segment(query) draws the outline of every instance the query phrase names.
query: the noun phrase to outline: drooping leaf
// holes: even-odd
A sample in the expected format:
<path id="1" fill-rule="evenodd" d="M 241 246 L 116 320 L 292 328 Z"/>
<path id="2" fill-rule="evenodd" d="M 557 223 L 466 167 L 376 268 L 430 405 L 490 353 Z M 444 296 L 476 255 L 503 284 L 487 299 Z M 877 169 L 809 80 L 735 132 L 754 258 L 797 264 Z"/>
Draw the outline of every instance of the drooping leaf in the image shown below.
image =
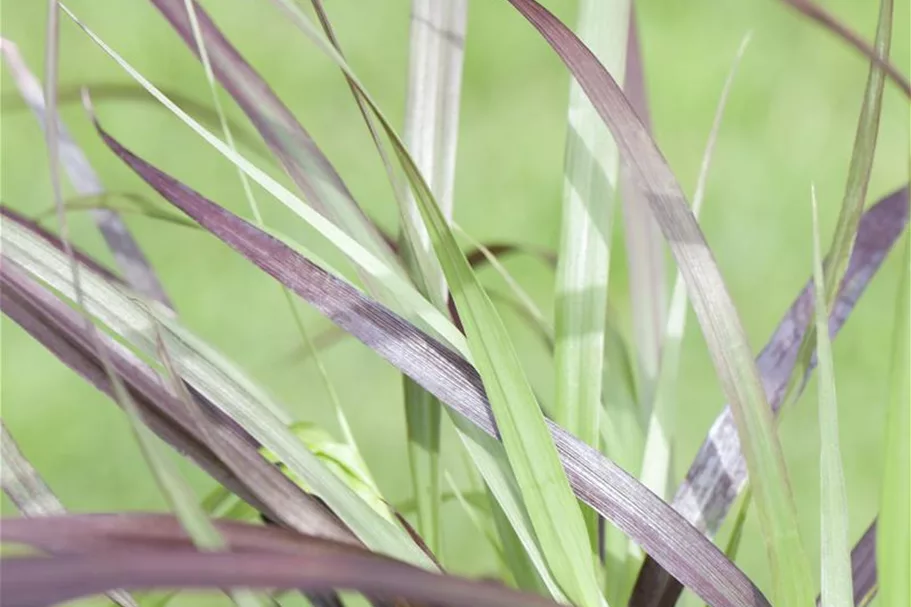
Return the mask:
<path id="1" fill-rule="evenodd" d="M 198 419 L 193 419 L 182 402 L 169 390 L 156 372 L 129 351 L 104 334 L 95 341 L 107 350 L 106 355 L 122 379 L 150 428 L 177 450 L 187 456 L 219 482 L 257 509 L 292 529 L 345 542 L 353 542 L 352 534 L 318 503 L 303 492 L 260 456 L 251 437 L 222 414 L 199 393 L 192 394 L 210 412 L 208 426 L 201 433 Z M 113 389 L 96 350 L 86 332 L 85 323 L 78 313 L 27 277 L 10 258 L 4 257 L 1 271 L 3 296 L 0 301 L 3 312 L 27 331 L 62 361 L 96 387 L 113 398 Z M 220 443 L 220 451 L 229 461 L 223 462 L 210 444 L 214 439 Z M 4 225 L 4 235 L 10 229 Z"/>
<path id="2" fill-rule="evenodd" d="M 29 558 L 3 558 L 0 562 L 4 583 L 0 591 L 3 604 L 12 607 L 37 607 L 71 600 L 100 592 L 112 585 L 132 588 L 222 588 L 237 585 L 264 589 L 277 588 L 322 591 L 337 588 L 361 591 L 368 595 L 394 600 L 399 597 L 444 606 L 531 607 L 552 607 L 556 604 L 549 600 L 494 584 L 445 575 L 434 574 L 366 551 L 305 538 L 301 540 L 302 547 L 290 552 L 253 551 L 222 553 L 203 553 L 182 548 L 138 548 L 128 543 L 126 549 L 95 554 Z"/>
<path id="3" fill-rule="evenodd" d="M 676 421 L 676 398 L 680 351 L 686 325 L 687 303 L 685 287 L 682 275 L 678 270 L 672 293 L 668 320 L 661 349 L 661 360 L 653 405 L 649 408 L 651 412 L 647 431 L 642 471 L 640 477 L 644 484 L 665 500 L 671 479 L 673 437 Z M 724 111 L 738 66 L 749 41 L 749 34 L 742 40 L 723 87 L 703 155 L 694 195 L 692 208 L 694 216 L 698 219 L 704 197 L 708 174 Z"/>
<path id="4" fill-rule="evenodd" d="M 260 443 L 279 456 L 288 467 L 307 481 L 314 491 L 331 509 L 369 547 L 426 565 L 426 557 L 417 549 L 404 531 L 378 515 L 340 479 L 333 474 L 297 440 L 287 426 L 290 421 L 282 409 L 240 371 L 210 347 L 152 306 L 138 300 L 131 294 L 83 268 L 81 272 L 87 303 L 85 309 L 112 330 L 129 339 L 132 346 L 152 356 L 156 351 L 157 327 L 182 378 L 220 410 L 239 424 Z M 72 297 L 73 287 L 64 256 L 59 250 L 4 219 L 2 237 L 5 254 L 67 297 Z"/>
<path id="5" fill-rule="evenodd" d="M 317 308 L 323 314 L 367 345 L 392 364 L 407 374 L 486 433 L 496 437 L 497 431 L 477 373 L 466 361 L 386 309 L 367 298 L 352 286 L 305 259 L 287 245 L 210 202 L 127 151 L 109 137 L 106 142 L 166 198 L 210 231 Z M 612 520 L 700 595 L 718 605 L 767 605 L 760 592 L 709 542 L 690 526 L 682 524 L 679 516 L 614 464 L 555 425 L 548 423 L 572 485 L 578 496 L 608 519 Z"/>
<path id="6" fill-rule="evenodd" d="M 717 532 L 729 509 L 747 481 L 747 471 L 730 408 L 726 406 L 712 425 L 672 502 L 676 510 L 699 530 L 712 536 Z M 904 232 L 908 219 L 908 190 L 907 186 L 884 197 L 865 213 L 859 224 L 858 233 L 841 289 L 830 314 L 829 333 L 835 337 L 899 236 Z M 762 373 L 764 386 L 773 412 L 778 413 L 791 374 L 797 359 L 800 344 L 813 313 L 813 286 L 809 281 L 788 310 L 757 359 L 757 364 Z M 631 602 L 638 607 L 650 607 L 673 604 L 682 587 L 656 563 L 648 557 L 639 575 Z M 801 385 L 802 390 L 816 364 L 814 357 Z"/>

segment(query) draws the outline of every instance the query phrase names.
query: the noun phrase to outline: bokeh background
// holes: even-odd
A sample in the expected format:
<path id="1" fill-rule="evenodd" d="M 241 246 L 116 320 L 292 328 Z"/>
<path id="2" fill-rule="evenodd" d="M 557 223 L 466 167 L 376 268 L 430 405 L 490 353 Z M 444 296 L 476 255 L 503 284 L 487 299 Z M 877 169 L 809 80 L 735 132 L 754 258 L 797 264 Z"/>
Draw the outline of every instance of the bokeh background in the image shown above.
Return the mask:
<path id="1" fill-rule="evenodd" d="M 831 235 L 841 198 L 868 64 L 854 51 L 775 0 L 663 2 L 644 0 L 637 3 L 647 86 L 657 141 L 686 191 L 691 192 L 719 93 L 740 39 L 750 29 L 754 36 L 736 79 L 712 166 L 702 224 L 757 353 L 811 271 L 810 183 L 817 184 L 825 240 Z M 470 10 L 458 157 L 455 216 L 462 227 L 481 241 L 514 240 L 555 247 L 558 241 L 568 75 L 546 43 L 504 0 L 472 0 Z M 69 509 L 80 511 L 160 509 L 164 506 L 121 412 L 4 317 L 2 327 L 2 415 L 22 448 Z M 126 219 L 160 275 L 186 324 L 235 361 L 298 416 L 335 430 L 334 419 L 312 364 L 296 362 L 300 344 L 280 290 L 270 279 L 204 233 L 130 215 Z M 382 168 L 341 76 L 266 0 L 203 1 L 220 27 L 281 96 L 335 164 L 362 206 L 385 227 L 395 228 L 396 210 Z M 834 346 L 852 539 L 857 539 L 876 513 L 882 455 L 883 415 L 899 260 L 894 254 L 875 278 Z M 367 349 L 349 339 L 328 351 L 324 357 L 368 462 L 387 497 L 394 502 L 409 498 L 400 376 Z M 233 167 L 166 111 L 150 101 L 99 101 L 98 112 L 106 128 L 134 151 L 236 212 L 248 214 Z M 156 84 L 210 105 L 202 68 L 149 2 L 73 0 L 67 4 L 99 35 Z M 351 63 L 393 122 L 402 124 L 407 68 L 409 6 L 405 0 L 330 0 L 326 4 Z M 33 116 L 22 107 L 6 68 L 2 68 L 2 203 L 35 215 L 53 206 L 42 134 Z M 784 413 L 780 429 L 798 507 L 802 536 L 813 561 L 818 562 L 818 438 L 814 381 L 797 407 Z M 723 402 L 698 326 L 692 318 L 682 356 L 677 474 L 681 477 Z M 869 198 L 870 203 L 908 181 L 908 102 L 888 83 Z M 61 86 L 130 83 L 129 77 L 65 17 L 61 25 Z M 109 190 L 155 196 L 101 144 L 79 106 L 70 102 L 61 113 Z M 3 1 L 1 34 L 17 43 L 33 71 L 42 74 L 46 2 Z M 492 572 L 495 560 L 455 503 L 446 507 L 445 562 L 454 570 L 475 575 Z M 538 342 L 513 319 L 508 319 L 528 369 L 546 395 L 552 384 L 549 359 Z M 506 263 L 544 308 L 550 312 L 553 274 L 534 261 L 517 258 Z M 825 0 L 824 5 L 870 40 L 876 27 L 877 2 Z M 766 589 L 769 571 L 754 515 L 750 516 L 738 563 Z M 611 298 L 621 324 L 629 326 L 626 262 L 618 229 L 611 275 Z M 896 2 L 892 59 L 903 72 L 909 72 L 909 2 Z M 268 222 L 322 250 L 312 234 L 275 201 L 260 193 Z M 111 260 L 87 215 L 71 215 L 74 241 L 106 263 Z M 575 2 L 544 2 L 567 23 L 575 23 Z M 446 435 L 447 463 L 463 479 L 456 442 Z M 201 496 L 212 484 L 203 474 L 183 466 Z M 308 326 L 318 332 L 329 324 L 315 313 L 305 309 Z M 241 112 L 228 103 L 230 116 L 252 133 Z M 4 515 L 15 510 L 4 500 Z"/>

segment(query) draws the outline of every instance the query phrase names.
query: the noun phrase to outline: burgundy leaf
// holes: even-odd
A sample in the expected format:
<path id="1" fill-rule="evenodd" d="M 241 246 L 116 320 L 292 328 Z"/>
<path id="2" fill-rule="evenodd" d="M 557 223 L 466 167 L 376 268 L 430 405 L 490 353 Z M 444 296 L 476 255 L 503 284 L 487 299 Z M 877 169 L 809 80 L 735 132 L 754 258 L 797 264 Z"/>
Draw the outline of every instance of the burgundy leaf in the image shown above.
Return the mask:
<path id="1" fill-rule="evenodd" d="M 395 599 L 399 597 L 438 605 L 507 607 L 518 606 L 553 607 L 557 604 L 545 598 L 512 590 L 500 585 L 434 573 L 354 547 L 269 528 L 238 523 L 218 523 L 218 527 L 231 547 L 231 552 L 196 552 L 173 517 L 149 515 L 58 516 L 46 530 L 35 520 L 4 520 L 0 533 L 5 541 L 15 541 L 63 553 L 50 557 L 0 559 L 0 573 L 4 581 L 0 589 L 0 601 L 6 607 L 35 607 L 67 601 L 118 587 L 133 589 L 160 588 L 226 588 L 235 587 L 296 589 L 319 592 L 340 588 L 360 591 L 375 597 Z"/>
<path id="2" fill-rule="evenodd" d="M 340 327 L 352 334 L 451 408 L 493 436 L 497 436 L 493 416 L 478 374 L 465 360 L 344 281 L 326 272 L 281 242 L 210 201 L 128 151 L 98 126 L 105 144 L 166 199 L 305 300 Z M 673 510 L 614 463 L 561 428 L 548 422 L 571 485 L 577 496 L 613 522 L 708 602 L 719 607 L 768 604 L 765 598 L 739 569 Z"/>
<path id="3" fill-rule="evenodd" d="M 192 415 L 181 400 L 174 395 L 160 376 L 128 350 L 102 333 L 96 341 L 87 333 L 84 319 L 79 313 L 33 281 L 10 259 L 4 257 L 0 266 L 0 306 L 3 312 L 66 364 L 100 390 L 114 398 L 110 379 L 95 348 L 95 341 L 106 350 L 105 354 L 121 377 L 150 429 L 205 470 L 214 478 L 260 511 L 294 529 L 343 541 L 356 542 L 350 532 L 316 500 L 305 493 L 259 454 L 257 445 L 247 433 L 191 389 L 193 397 L 205 412 L 206 427 L 200 428 L 200 415 Z M 50 235 L 45 234 L 51 243 L 60 246 Z"/>

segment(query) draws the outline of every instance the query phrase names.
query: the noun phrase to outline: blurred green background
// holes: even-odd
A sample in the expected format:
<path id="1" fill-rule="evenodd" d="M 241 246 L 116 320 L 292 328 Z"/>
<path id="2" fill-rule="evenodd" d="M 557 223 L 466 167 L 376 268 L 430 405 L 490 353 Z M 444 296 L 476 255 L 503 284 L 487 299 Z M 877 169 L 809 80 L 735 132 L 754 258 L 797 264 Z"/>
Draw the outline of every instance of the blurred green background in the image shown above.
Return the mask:
<path id="1" fill-rule="evenodd" d="M 686 191 L 691 193 L 717 99 L 740 39 L 749 29 L 755 33 L 733 88 L 710 177 L 702 224 L 757 352 L 811 272 L 809 184 L 816 183 L 826 242 L 837 217 L 868 64 L 839 41 L 774 0 L 663 2 L 637 2 L 648 90 L 657 140 Z M 568 74 L 540 36 L 503 0 L 472 0 L 470 7 L 456 189 L 456 220 L 481 241 L 516 240 L 555 247 L 558 240 Z M 4 317 L 2 323 L 2 414 L 22 448 L 68 507 L 79 512 L 164 507 L 121 412 Z M 133 216 L 126 219 L 161 276 L 186 325 L 232 358 L 296 414 L 335 430 L 334 420 L 312 364 L 294 363 L 299 341 L 278 286 L 216 240 L 195 231 Z M 396 211 L 382 168 L 341 76 L 266 0 L 203 3 L 223 30 L 279 94 L 330 157 L 363 207 L 386 227 L 394 228 Z M 834 345 L 852 538 L 857 539 L 875 514 L 878 499 L 884 403 L 899 259 L 890 256 Z M 375 477 L 392 502 L 409 498 L 400 380 L 392 368 L 351 339 L 331 349 L 324 357 Z M 101 122 L 129 148 L 231 209 L 248 216 L 234 168 L 167 112 L 150 102 L 97 101 Z M 108 43 L 156 84 L 211 105 L 201 67 L 149 2 L 73 0 L 67 4 Z M 333 0 L 326 3 L 350 62 L 389 116 L 401 125 L 407 72 L 408 2 Z M 2 79 L 2 203 L 33 215 L 53 204 L 42 134 L 33 116 L 22 108 L 4 65 Z M 784 415 L 780 428 L 799 511 L 802 537 L 814 562 L 818 559 L 818 444 L 814 381 L 798 406 Z M 695 321 L 683 345 L 677 471 L 681 477 L 724 401 Z M 869 200 L 874 201 L 908 180 L 908 102 L 888 83 Z M 131 80 L 65 17 L 61 25 L 61 85 L 127 83 Z M 101 144 L 78 105 L 68 104 L 62 116 L 110 190 L 154 195 Z M 46 3 L 5 0 L 2 5 L 2 35 L 17 43 L 31 68 L 42 74 Z M 494 558 L 456 505 L 446 506 L 445 563 L 454 570 L 476 575 L 493 571 Z M 532 335 L 508 317 L 527 366 L 545 395 L 551 383 L 548 357 Z M 552 273 L 531 260 L 510 259 L 508 265 L 546 310 L 551 310 Z M 824 5 L 870 40 L 875 29 L 877 2 L 827 0 Z M 751 515 L 738 562 L 766 589 L 769 573 L 756 520 Z M 909 72 L 909 2 L 896 2 L 892 59 L 903 72 Z M 628 326 L 626 265 L 618 229 L 611 280 L 611 300 Z M 107 263 L 111 260 L 87 216 L 76 214 L 71 221 L 75 242 Z M 313 236 L 279 204 L 261 193 L 268 221 L 309 243 Z M 575 3 L 549 1 L 544 3 L 568 23 L 575 22 Z M 447 461 L 462 479 L 455 441 L 446 436 Z M 201 495 L 211 484 L 203 474 L 184 466 Z M 308 325 L 318 331 L 329 323 L 305 309 Z M 229 104 L 231 117 L 246 127 L 242 113 Z"/>

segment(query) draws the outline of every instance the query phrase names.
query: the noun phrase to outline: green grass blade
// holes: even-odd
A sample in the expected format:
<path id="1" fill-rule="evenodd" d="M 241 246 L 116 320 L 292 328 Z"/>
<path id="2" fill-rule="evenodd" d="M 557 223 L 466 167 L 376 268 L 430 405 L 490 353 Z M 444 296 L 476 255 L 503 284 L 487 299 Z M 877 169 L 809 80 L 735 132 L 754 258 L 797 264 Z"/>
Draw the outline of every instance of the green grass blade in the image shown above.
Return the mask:
<path id="1" fill-rule="evenodd" d="M 808 604 L 812 599 L 809 567 L 801 542 L 785 464 L 770 409 L 737 312 L 711 251 L 687 204 L 678 182 L 652 139 L 638 120 L 619 87 L 588 49 L 554 16 L 533 0 L 509 0 L 562 58 L 610 128 L 639 187 L 643 190 L 685 277 L 691 300 L 706 339 L 722 388 L 731 401 L 742 448 L 755 486 L 757 509 L 769 551 L 778 604 L 788 607 Z"/>
<path id="2" fill-rule="evenodd" d="M 359 451 L 337 393 L 333 386 L 320 356 L 313 346 L 295 302 L 287 288 L 280 286 L 284 298 L 305 349 L 309 352 L 317 368 L 319 376 L 328 396 L 331 406 L 351 452 L 346 456 L 354 460 L 369 478 L 365 465 Z M 196 51 L 204 68 L 213 103 L 225 141 L 232 151 L 237 155 L 237 151 L 232 132 L 223 109 L 216 85 L 216 81 L 203 35 L 200 29 L 193 0 L 184 0 L 196 47 Z M 258 226 L 264 228 L 265 224 L 258 204 L 251 188 L 248 176 L 238 167 L 237 172 L 246 199 Z"/>
<path id="3" fill-rule="evenodd" d="M 421 295 L 407 279 L 318 212 L 313 209 L 267 174 L 228 146 L 177 106 L 85 25 L 62 3 L 61 9 L 107 54 L 156 99 L 220 153 L 241 169 L 253 180 L 324 236 L 326 240 L 345 254 L 364 272 L 371 276 L 376 283 L 382 283 L 387 290 L 394 292 L 397 305 L 392 305 L 396 310 L 430 328 L 445 341 L 459 351 L 467 351 L 464 338 L 451 322 Z"/>
<path id="4" fill-rule="evenodd" d="M 676 393 L 678 389 L 680 350 L 686 327 L 686 315 L 688 310 L 685 285 L 682 274 L 678 271 L 672 292 L 670 308 L 661 351 L 661 359 L 654 403 L 650 408 L 651 413 L 648 426 L 640 481 L 665 500 L 671 487 L 672 451 L 676 420 Z M 703 202 L 708 175 L 724 112 L 737 70 L 750 39 L 749 33 L 743 39 L 733 61 L 721 93 L 703 155 L 692 204 L 693 216 L 698 219 Z"/>
<path id="5" fill-rule="evenodd" d="M 403 148 L 395 148 L 415 189 L 415 196 L 460 313 L 474 360 L 487 392 L 507 456 L 516 478 L 539 542 L 552 572 L 563 590 L 571 600 L 582 606 L 602 605 L 602 601 L 582 519 L 537 401 L 529 385 L 508 334 L 493 305 L 457 244 L 445 218 L 420 175 L 405 157 Z"/>
<path id="6" fill-rule="evenodd" d="M 554 420 L 585 442 L 597 448 L 600 443 L 599 423 L 601 410 L 605 324 L 614 209 L 619 167 L 619 153 L 610 133 L 577 83 L 571 80 L 564 171 L 562 215 L 555 298 L 555 393 Z M 622 82 L 625 67 L 630 0 L 583 0 L 579 7 L 577 33 L 618 82 Z M 590 508 L 584 507 L 583 514 L 593 551 L 598 547 L 598 517 Z"/>
<path id="7" fill-rule="evenodd" d="M 405 113 L 405 145 L 440 203 L 444 214 L 451 222 L 452 214 L 462 68 L 467 11 L 467 0 L 413 0 L 411 9 L 409 75 Z M 440 493 L 440 440 L 442 405 L 407 377 L 403 381 L 412 484 L 418 503 L 419 528 L 430 549 L 435 552 L 441 548 Z M 440 310 L 445 310 L 448 289 L 413 198 L 409 196 L 403 203 L 400 249 L 411 253 L 405 256 L 406 265 L 416 283 L 425 285 L 425 294 Z"/>
<path id="8" fill-rule="evenodd" d="M 885 436 L 885 453 L 880 506 L 876 543 L 877 569 L 879 574 L 880 604 L 884 607 L 897 607 L 911 603 L 911 586 L 907 575 L 911 568 L 911 509 L 908 496 L 911 492 L 911 413 L 911 367 L 909 323 L 909 292 L 911 288 L 911 241 L 906 234 L 904 244 L 904 257 L 897 301 L 894 334 Z"/>
<path id="9" fill-rule="evenodd" d="M 412 192 L 466 328 L 470 352 L 487 389 L 509 462 L 515 475 L 543 554 L 557 582 L 570 599 L 583 605 L 598 605 L 603 599 L 598 588 L 594 566 L 588 554 L 581 552 L 584 530 L 575 527 L 582 522 L 540 410 L 501 320 L 460 249 L 429 187 L 392 126 L 333 46 L 316 32 L 309 20 L 299 11 L 290 11 L 302 31 L 357 84 L 359 90 L 381 124 L 412 187 Z"/>
<path id="10" fill-rule="evenodd" d="M 853 607 L 853 598 L 848 531 L 848 508 L 839 442 L 839 433 L 835 375 L 828 329 L 828 311 L 823 297 L 815 297 L 815 320 L 818 337 L 817 344 L 817 356 L 819 371 L 819 425 L 821 452 L 820 459 L 821 491 L 820 495 L 821 581 L 822 607 Z M 822 265 L 817 202 L 814 188 L 812 192 L 814 269 L 813 274 L 816 294 L 826 293 Z"/>
<path id="11" fill-rule="evenodd" d="M 205 11 L 195 2 L 195 11 L 212 63 L 214 74 L 248 116 L 274 154 L 309 202 L 395 272 L 403 274 L 397 258 L 361 210 L 327 157 L 320 150 L 310 135 L 297 121 L 289 110 L 270 89 L 268 85 L 221 33 Z M 174 29 L 195 53 L 196 47 L 184 0 L 150 0 L 169 21 Z M 383 289 L 382 281 L 368 274 L 361 275 L 371 289 Z"/>
<path id="12" fill-rule="evenodd" d="M 859 223 L 863 211 L 872 169 L 881 115 L 886 72 L 874 60 L 870 66 L 861 108 L 842 202 L 835 230 L 824 263 L 824 276 L 826 287 L 824 300 L 827 308 L 831 308 L 844 275 L 855 241 Z M 797 366 L 789 384 L 786 402 L 790 404 L 799 397 L 802 378 L 809 366 L 815 347 L 816 329 L 811 325 L 804 338 Z M 881 0 L 875 41 L 874 45 L 877 57 L 888 58 L 891 44 L 893 7 L 893 0 Z"/>

